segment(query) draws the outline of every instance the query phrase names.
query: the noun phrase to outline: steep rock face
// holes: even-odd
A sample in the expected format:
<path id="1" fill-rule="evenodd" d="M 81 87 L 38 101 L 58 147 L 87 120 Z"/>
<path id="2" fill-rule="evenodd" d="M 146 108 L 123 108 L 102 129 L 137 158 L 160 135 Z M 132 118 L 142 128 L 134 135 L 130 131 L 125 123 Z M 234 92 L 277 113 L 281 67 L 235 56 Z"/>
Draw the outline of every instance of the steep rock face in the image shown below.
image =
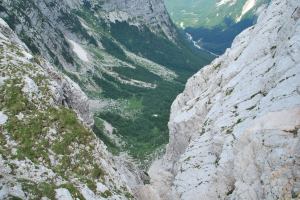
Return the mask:
<path id="1" fill-rule="evenodd" d="M 49 63 L 44 61 L 44 60 L 37 57 L 34 58 L 30 53 L 28 48 L 15 34 L 6 23 L 2 18 L 1 20 L 1 32 L 4 40 L 5 39 L 12 43 L 12 45 L 19 45 L 22 49 L 18 51 L 23 51 L 24 57 L 30 61 L 34 60 L 43 63 L 40 63 L 45 71 L 48 75 L 51 80 L 51 83 L 49 87 L 53 95 L 53 99 L 52 100 L 55 105 L 63 105 L 75 110 L 84 123 L 88 125 L 93 125 L 93 119 L 89 110 L 88 100 L 87 96 L 83 93 L 78 85 L 68 77 L 61 74 L 57 72 L 58 71 L 52 67 Z M 26 92 L 32 90 L 36 90 L 37 85 L 33 82 L 30 82 L 31 79 L 26 79 L 27 87 L 23 90 Z M 5 71 L 3 68 L 3 74 Z M 12 52 L 8 52 L 8 54 Z"/>
<path id="2" fill-rule="evenodd" d="M 91 125 L 93 122 L 88 109 L 87 98 L 81 90 L 78 85 L 62 74 L 56 71 L 47 61 L 32 55 L 26 46 L 20 40 L 5 22 L 0 18 L 0 102 L 0 199 L 20 198 L 25 199 L 100 199 L 104 198 L 117 199 L 125 199 L 132 198 L 126 176 L 136 177 L 132 179 L 135 183 L 139 181 L 138 177 L 128 170 L 125 162 L 120 158 L 116 161 L 114 157 L 107 151 L 105 146 L 86 125 Z M 133 165 L 131 171 L 136 172 Z"/>
<path id="3" fill-rule="evenodd" d="M 51 89 L 53 90 L 54 96 L 54 101 L 56 104 L 60 104 L 66 106 L 71 109 L 75 110 L 78 115 L 83 122 L 87 125 L 89 126 L 93 125 L 93 117 L 91 112 L 90 111 L 89 107 L 88 98 L 82 91 L 78 85 L 68 77 L 66 76 L 62 77 L 62 76 L 58 74 L 52 66 L 47 63 L 44 63 L 44 66 L 49 65 L 47 68 L 46 68 L 52 81 Z"/>
<path id="4" fill-rule="evenodd" d="M 167 12 L 163 0 L 147 0 L 129 1 L 111 0 L 107 0 L 103 5 L 103 9 L 110 13 L 107 15 L 111 18 L 109 19 L 113 21 L 120 20 L 118 21 L 128 20 L 132 21 L 133 24 L 137 23 L 149 25 L 151 29 L 158 32 L 162 32 L 171 39 L 175 36 L 175 32 L 173 28 L 171 21 Z"/>
<path id="5" fill-rule="evenodd" d="M 179 95 L 173 104 L 169 123 L 170 139 L 164 158 L 154 163 L 150 170 L 152 181 L 149 191 L 158 190 L 156 194 L 148 193 L 148 199 L 156 199 L 158 194 L 162 199 L 298 199 L 300 195 L 300 169 L 299 150 L 300 138 L 299 134 L 300 120 L 300 17 L 299 0 L 274 0 L 259 16 L 257 24 L 241 33 L 235 40 L 231 48 L 223 55 L 201 70 L 189 80 L 183 93 Z"/>
<path id="6" fill-rule="evenodd" d="M 72 68 L 74 61 L 71 56 L 72 51 L 70 50 L 70 46 L 64 36 L 70 34 L 69 30 L 70 26 L 65 26 L 64 23 L 67 23 L 68 17 L 70 17 L 70 1 L 64 1 L 60 3 L 55 2 L 37 1 L 29 0 L 31 1 L 5 1 L 7 0 L 1 2 L 1 17 L 7 21 L 10 26 L 18 35 L 22 41 L 26 43 L 33 53 L 40 54 L 45 58 L 52 63 L 59 64 L 66 68 Z"/>

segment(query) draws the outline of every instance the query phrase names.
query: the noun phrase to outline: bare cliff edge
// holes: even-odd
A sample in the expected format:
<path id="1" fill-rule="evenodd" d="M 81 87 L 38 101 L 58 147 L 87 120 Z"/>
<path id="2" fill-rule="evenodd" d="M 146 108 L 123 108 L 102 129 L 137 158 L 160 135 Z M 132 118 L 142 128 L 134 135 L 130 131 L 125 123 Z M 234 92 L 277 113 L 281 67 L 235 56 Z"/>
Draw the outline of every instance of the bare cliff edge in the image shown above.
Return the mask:
<path id="1" fill-rule="evenodd" d="M 20 198 L 25 199 L 101 199 L 105 198 L 112 199 L 133 199 L 127 180 L 140 181 L 126 169 L 130 165 L 119 159 L 117 160 L 107 152 L 106 147 L 94 134 L 88 127 L 94 123 L 88 108 L 87 98 L 78 85 L 65 76 L 55 70 L 49 63 L 42 59 L 32 55 L 26 46 L 19 39 L 6 23 L 0 17 L 0 122 L 0 199 Z"/>
<path id="2" fill-rule="evenodd" d="M 201 70 L 197 74 L 190 78 L 183 93 L 178 96 L 172 106 L 169 124 L 170 134 L 170 139 L 165 156 L 153 164 L 150 170 L 151 184 L 142 188 L 140 194 L 143 199 L 184 199 L 188 200 L 203 199 L 300 199 L 300 193 L 300 60 L 300 2 L 296 0 L 273 0 L 268 7 L 259 16 L 257 24 L 241 33 L 235 40 L 231 48 L 223 55 Z"/>

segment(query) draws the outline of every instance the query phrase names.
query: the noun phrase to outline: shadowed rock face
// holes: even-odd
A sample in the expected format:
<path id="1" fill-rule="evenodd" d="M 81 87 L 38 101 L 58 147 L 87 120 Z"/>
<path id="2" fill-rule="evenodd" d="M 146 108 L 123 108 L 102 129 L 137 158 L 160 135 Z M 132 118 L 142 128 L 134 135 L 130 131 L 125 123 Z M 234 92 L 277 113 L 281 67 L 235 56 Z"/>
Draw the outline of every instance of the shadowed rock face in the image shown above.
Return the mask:
<path id="1" fill-rule="evenodd" d="M 241 33 L 234 41 L 232 47 L 224 54 L 190 78 L 183 93 L 178 96 L 172 106 L 169 125 L 170 133 L 170 139 L 165 156 L 160 160 L 154 163 L 149 172 L 152 178 L 152 186 L 147 186 L 146 190 L 157 190 L 154 194 L 148 193 L 148 199 L 155 199 L 157 194 L 163 199 L 297 199 L 300 195 L 300 173 L 299 146 L 300 138 L 299 134 L 300 118 L 300 45 L 299 40 L 300 34 L 300 18 L 299 2 L 295 0 L 289 1 L 274 0 L 259 16 L 257 24 Z"/>

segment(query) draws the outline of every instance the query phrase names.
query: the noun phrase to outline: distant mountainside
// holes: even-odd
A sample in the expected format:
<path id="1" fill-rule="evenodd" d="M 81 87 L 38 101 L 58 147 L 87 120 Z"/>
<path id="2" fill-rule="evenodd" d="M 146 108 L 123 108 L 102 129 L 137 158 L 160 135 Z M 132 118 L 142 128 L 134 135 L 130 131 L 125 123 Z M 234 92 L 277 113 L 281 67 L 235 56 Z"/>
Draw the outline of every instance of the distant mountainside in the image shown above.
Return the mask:
<path id="1" fill-rule="evenodd" d="M 196 0 L 185 1 L 175 0 L 165 0 L 165 3 L 172 19 L 176 25 L 188 33 L 197 46 L 219 55 L 223 53 L 231 44 L 236 35 L 246 28 L 254 24 L 256 20 L 256 17 L 263 5 L 268 4 L 270 0 Z"/>
<path id="2" fill-rule="evenodd" d="M 269 0 L 191 0 L 187 1 L 175 0 L 165 0 L 165 3 L 170 13 L 171 18 L 173 19 L 177 26 L 184 28 L 185 27 L 191 27 L 196 28 L 201 27 L 212 28 L 216 26 L 226 26 L 226 20 L 230 19 L 235 22 L 239 22 L 243 19 L 251 17 L 256 14 L 257 9 L 263 4 L 269 2 Z"/>

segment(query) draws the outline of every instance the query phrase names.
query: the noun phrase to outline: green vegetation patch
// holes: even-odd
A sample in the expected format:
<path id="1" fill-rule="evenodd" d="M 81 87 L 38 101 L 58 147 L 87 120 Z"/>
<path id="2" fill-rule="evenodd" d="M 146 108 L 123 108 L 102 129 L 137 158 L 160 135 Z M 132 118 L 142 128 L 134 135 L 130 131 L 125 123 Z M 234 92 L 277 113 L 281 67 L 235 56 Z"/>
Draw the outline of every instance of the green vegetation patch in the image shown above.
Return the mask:
<path id="1" fill-rule="evenodd" d="M 57 128 L 59 133 L 63 134 L 63 136 L 62 140 L 59 139 L 54 143 L 53 148 L 54 152 L 62 155 L 71 153 L 67 146 L 70 146 L 72 142 L 87 144 L 90 140 L 91 133 L 81 124 L 79 122 L 75 113 L 66 108 L 62 108 L 59 110 L 51 110 L 50 112 L 52 121 L 57 122 Z"/>
<path id="2" fill-rule="evenodd" d="M 1 94 L 5 94 L 6 95 L 1 95 L 0 99 L 1 108 L 2 107 L 3 107 L 7 108 L 12 115 L 14 115 L 18 114 L 18 113 L 34 107 L 32 103 L 28 101 L 28 100 L 23 94 L 21 90 L 22 90 L 23 84 L 22 84 L 20 79 L 11 79 L 7 81 L 5 86 L 0 88 L 0 90 Z"/>
<path id="3" fill-rule="evenodd" d="M 22 86 L 21 81 L 17 79 L 6 81 L 5 86 L 0 88 L 3 95 L 0 99 L 0 108 L 6 112 L 9 118 L 5 125 L 2 128 L 8 132 L 17 143 L 17 153 L 16 158 L 22 160 L 27 158 L 36 163 L 43 162 L 44 165 L 50 167 L 57 173 L 63 177 L 76 177 L 87 180 L 89 179 L 103 179 L 104 173 L 103 169 L 94 163 L 92 150 L 94 147 L 91 143 L 94 136 L 88 129 L 84 127 L 78 119 L 76 113 L 68 108 L 62 107 L 56 108 L 48 107 L 42 109 L 38 108 L 38 104 L 34 104 L 25 97 L 21 90 Z M 58 164 L 54 167 L 50 166 L 49 149 L 52 149 L 55 154 L 63 156 L 58 160 Z M 81 149 L 75 156 L 75 162 L 71 162 L 71 155 L 74 151 L 70 148 L 74 144 L 87 146 L 88 148 Z M 57 133 L 52 139 L 48 137 L 50 128 L 54 128 Z M 5 143 L 5 139 L 1 132 L 0 144 Z M 16 115 L 20 113 L 21 111 L 24 115 L 23 119 L 19 119 Z M 0 152 L 6 151 L 3 147 Z"/>
<path id="4" fill-rule="evenodd" d="M 68 182 L 58 186 L 53 183 L 49 182 L 45 182 L 37 183 L 34 182 L 29 180 L 22 179 L 18 181 L 21 183 L 22 187 L 22 189 L 25 193 L 30 194 L 34 196 L 34 199 L 41 199 L 42 197 L 46 197 L 52 200 L 56 199 L 55 196 L 56 192 L 54 191 L 59 188 L 64 188 L 68 190 L 74 199 L 85 200 L 85 199 L 81 193 L 79 191 L 73 184 Z"/>
<path id="5" fill-rule="evenodd" d="M 122 78 L 126 79 L 126 78 L 143 81 L 143 82 L 154 83 L 158 82 L 162 80 L 159 76 L 152 73 L 143 67 L 139 66 L 135 66 L 136 68 L 134 69 L 126 67 L 118 67 L 114 68 L 114 71 L 118 73 Z"/>
<path id="6" fill-rule="evenodd" d="M 138 55 L 141 55 L 146 58 L 176 71 L 177 72 L 189 72 L 190 74 L 194 72 L 206 64 L 210 61 L 210 56 L 204 53 L 196 53 L 184 40 L 178 39 L 177 44 L 173 42 L 162 36 L 156 34 L 151 31 L 146 27 L 139 28 L 135 26 L 129 24 L 125 22 L 110 23 L 111 29 L 111 35 L 119 42 L 132 52 Z"/>
<path id="7" fill-rule="evenodd" d="M 18 181 L 21 182 L 23 191 L 32 195 L 36 198 L 34 199 L 40 199 L 43 197 L 47 197 L 50 199 L 55 199 L 55 189 L 57 188 L 55 184 L 51 183 L 41 182 L 43 183 L 37 183 L 27 180 L 23 179 Z"/>
<path id="8" fill-rule="evenodd" d="M 68 189 L 68 190 L 71 194 L 73 198 L 81 200 L 85 200 L 85 199 L 81 193 L 80 193 L 76 187 L 74 187 L 74 185 L 70 183 L 66 183 L 61 185 L 58 187 L 63 188 Z"/>
<path id="9" fill-rule="evenodd" d="M 111 124 L 117 129 L 113 132 L 125 141 L 127 145 L 121 150 L 129 151 L 133 157 L 143 161 L 157 149 L 168 143 L 168 129 L 167 124 L 169 119 L 170 105 L 178 93 L 183 89 L 184 85 L 177 81 L 176 80 L 172 82 L 162 80 L 158 80 L 158 87 L 154 89 L 148 89 L 122 84 L 117 81 L 113 78 L 105 74 L 102 78 L 94 77 L 95 80 L 103 90 L 102 95 L 119 101 L 121 98 L 126 103 L 122 104 L 120 109 L 114 110 L 109 110 L 101 112 L 96 116 L 95 121 L 94 131 L 107 145 L 112 153 L 118 153 L 120 150 L 108 136 L 103 133 L 103 125 L 101 121 L 98 117 L 103 119 Z M 123 112 L 128 113 L 132 113 L 134 117 L 130 117 L 132 114 L 124 115 Z"/>
<path id="10" fill-rule="evenodd" d="M 119 59 L 123 61 L 128 61 L 128 59 L 125 53 L 121 47 L 113 41 L 113 38 L 110 38 L 106 36 L 102 36 L 101 41 L 101 42 L 103 46 L 109 54 L 110 54 Z"/>

